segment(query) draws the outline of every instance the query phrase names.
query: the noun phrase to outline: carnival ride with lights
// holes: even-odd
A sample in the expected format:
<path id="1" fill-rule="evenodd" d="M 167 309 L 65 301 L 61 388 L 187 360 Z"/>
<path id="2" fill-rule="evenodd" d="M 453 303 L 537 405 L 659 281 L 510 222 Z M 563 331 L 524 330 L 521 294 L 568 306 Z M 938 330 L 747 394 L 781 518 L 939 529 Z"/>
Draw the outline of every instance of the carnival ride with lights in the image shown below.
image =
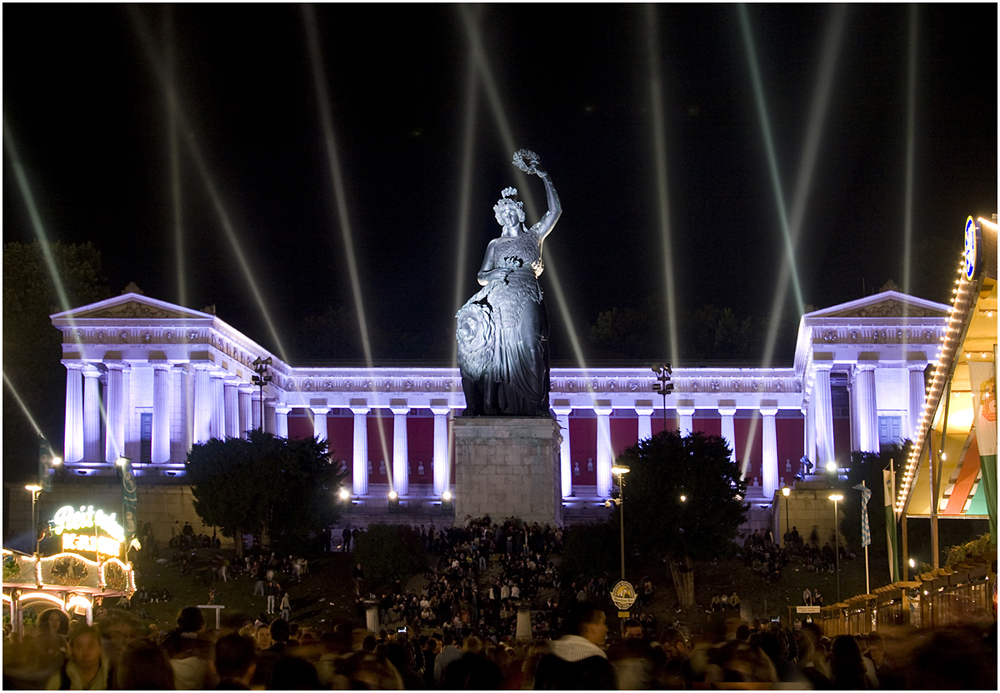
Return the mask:
<path id="1" fill-rule="evenodd" d="M 95 603 L 100 599 L 131 596 L 136 590 L 134 570 L 128 559 L 128 549 L 136 545 L 134 540 L 126 545 L 126 536 L 114 513 L 107 514 L 90 506 L 75 508 L 67 506 L 60 509 L 49 524 L 51 532 L 47 540 L 39 543 L 40 550 L 32 555 L 4 548 L 2 552 L 4 617 L 9 617 L 14 628 L 20 632 L 23 628 L 23 614 L 31 609 L 37 613 L 52 608 L 83 616 L 91 624 Z M 54 542 L 59 544 L 59 551 L 50 555 L 42 555 Z"/>

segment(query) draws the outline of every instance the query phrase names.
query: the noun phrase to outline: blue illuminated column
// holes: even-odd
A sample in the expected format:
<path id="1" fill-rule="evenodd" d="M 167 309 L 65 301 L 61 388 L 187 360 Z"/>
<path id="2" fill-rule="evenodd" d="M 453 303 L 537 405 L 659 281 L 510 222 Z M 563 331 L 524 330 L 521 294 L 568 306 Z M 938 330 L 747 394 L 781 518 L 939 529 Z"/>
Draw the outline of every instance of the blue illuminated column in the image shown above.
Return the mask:
<path id="1" fill-rule="evenodd" d="M 431 410 L 434 416 L 433 461 L 433 483 L 435 496 L 440 497 L 447 489 L 449 470 L 449 447 L 448 416 L 451 410 L 446 399 L 433 399 L 431 403 Z"/>
<path id="2" fill-rule="evenodd" d="M 762 475 L 763 496 L 768 499 L 772 498 L 778 487 L 778 457 L 776 427 L 777 402 L 772 400 L 765 400 L 761 402 L 760 412 L 763 418 Z"/>
<path id="3" fill-rule="evenodd" d="M 178 364 L 173 366 L 172 372 L 173 386 L 173 395 L 171 399 L 171 461 L 178 464 L 183 462 L 191 448 L 191 439 L 193 426 L 192 415 L 193 408 L 189 405 L 191 394 L 189 386 L 190 380 L 186 364 Z"/>
<path id="4" fill-rule="evenodd" d="M 565 499 L 571 497 L 573 493 L 572 488 L 571 453 L 569 422 L 568 418 L 572 411 L 569 400 L 563 399 L 553 400 L 552 409 L 556 416 L 562 438 L 560 452 L 561 497 Z"/>
<path id="5" fill-rule="evenodd" d="M 312 406 L 311 409 L 313 416 L 313 433 L 314 437 L 321 441 L 328 439 L 328 423 L 327 416 L 331 407 Z"/>
<path id="6" fill-rule="evenodd" d="M 718 406 L 718 411 L 721 417 L 721 437 L 726 440 L 731 450 L 730 459 L 735 463 L 736 459 L 735 430 L 734 419 L 736 411 L 735 400 L 720 400 Z"/>
<path id="7" fill-rule="evenodd" d="M 835 449 L 833 429 L 831 383 L 830 378 L 832 367 L 832 353 L 829 361 L 813 362 L 815 378 L 812 407 L 815 424 L 818 460 L 814 460 L 817 469 L 823 469 L 828 462 L 835 462 Z M 820 355 L 816 353 L 814 358 Z"/>
<path id="8" fill-rule="evenodd" d="M 247 383 L 239 384 L 238 392 L 239 406 L 239 430 L 241 437 L 245 436 L 247 432 L 255 428 L 253 417 L 253 405 L 252 394 L 255 389 L 253 386 Z"/>
<path id="9" fill-rule="evenodd" d="M 610 416 L 613 410 L 609 400 L 595 400 L 594 409 L 597 416 L 597 495 L 601 498 L 609 498 L 612 490 L 612 479 L 611 468 L 613 464 L 613 452 L 610 435 Z"/>
<path id="10" fill-rule="evenodd" d="M 107 384 L 105 451 L 105 462 L 111 465 L 115 464 L 118 457 L 124 454 L 124 436 L 125 432 L 123 410 L 125 402 L 123 363 L 107 363 Z"/>
<path id="11" fill-rule="evenodd" d="M 925 406 L 926 392 L 924 373 L 927 364 L 923 353 L 908 355 L 909 358 L 920 357 L 917 361 L 909 360 L 906 366 L 908 370 L 909 387 L 908 410 L 909 417 L 908 426 L 908 434 L 904 437 L 915 438 Z"/>
<path id="12" fill-rule="evenodd" d="M 195 365 L 194 400 L 193 431 L 193 444 L 202 444 L 208 441 L 212 436 L 211 426 L 213 405 L 212 378 L 209 365 Z"/>
<path id="13" fill-rule="evenodd" d="M 238 384 L 235 379 L 227 378 L 224 382 L 225 436 L 227 437 L 236 438 L 240 437 L 239 418 L 239 397 Z"/>
<path id="14" fill-rule="evenodd" d="M 65 463 L 75 463 L 84 459 L 84 394 L 82 370 L 84 365 L 78 361 L 62 361 L 67 369 L 65 432 L 63 455 Z"/>
<path id="15" fill-rule="evenodd" d="M 394 415 L 393 424 L 393 449 L 392 453 L 393 477 L 393 489 L 401 496 L 408 496 L 408 452 L 407 415 L 410 409 L 405 399 L 392 399 L 390 403 L 390 409 Z"/>
<path id="16" fill-rule="evenodd" d="M 226 411 L 224 374 L 219 372 L 214 372 L 211 376 L 211 388 L 212 398 L 210 432 L 211 438 L 224 439 L 226 432 Z"/>
<path id="17" fill-rule="evenodd" d="M 879 441 L 875 373 L 876 364 L 871 362 L 858 362 L 857 367 L 857 374 L 856 383 L 858 398 L 859 437 L 860 451 L 865 452 L 879 452 Z"/>
<path id="18" fill-rule="evenodd" d="M 363 496 L 368 494 L 368 469 L 367 465 L 368 453 L 367 416 L 370 411 L 370 407 L 365 399 L 351 399 L 350 408 L 353 414 L 353 455 L 352 488 L 353 496 Z"/>
<path id="19" fill-rule="evenodd" d="M 84 383 L 84 460 L 93 463 L 99 462 L 102 458 L 100 446 L 101 436 L 101 415 L 100 370 L 92 364 L 88 364 L 83 367 Z"/>
<path id="20" fill-rule="evenodd" d="M 281 404 L 276 404 L 274 407 L 275 419 L 275 436 L 281 438 L 288 438 L 288 415 L 291 411 L 291 407 Z"/>
<path id="21" fill-rule="evenodd" d="M 693 418 L 695 411 L 694 401 L 690 400 L 678 400 L 677 411 L 680 421 L 680 431 L 683 438 L 691 435 L 693 428 Z"/>
<path id="22" fill-rule="evenodd" d="M 151 462 L 155 464 L 164 464 L 170 462 L 170 411 L 171 389 L 169 364 L 165 362 L 153 364 L 153 401 L 151 443 Z"/>
<path id="23" fill-rule="evenodd" d="M 651 418 L 654 410 L 652 400 L 637 400 L 634 407 L 638 417 L 638 440 L 646 440 L 652 437 Z"/>

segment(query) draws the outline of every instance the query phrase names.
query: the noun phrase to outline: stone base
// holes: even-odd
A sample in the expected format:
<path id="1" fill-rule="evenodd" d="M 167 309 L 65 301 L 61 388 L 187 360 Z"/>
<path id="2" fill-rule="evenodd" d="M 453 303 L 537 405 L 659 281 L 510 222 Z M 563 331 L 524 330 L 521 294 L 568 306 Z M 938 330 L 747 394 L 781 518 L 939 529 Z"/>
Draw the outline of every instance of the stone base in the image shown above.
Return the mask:
<path id="1" fill-rule="evenodd" d="M 467 515 L 475 518 L 490 515 L 495 521 L 512 515 L 524 521 L 563 525 L 559 457 L 562 438 L 557 421 L 548 417 L 456 417 L 453 423 L 456 456 L 455 521 L 460 524 Z"/>

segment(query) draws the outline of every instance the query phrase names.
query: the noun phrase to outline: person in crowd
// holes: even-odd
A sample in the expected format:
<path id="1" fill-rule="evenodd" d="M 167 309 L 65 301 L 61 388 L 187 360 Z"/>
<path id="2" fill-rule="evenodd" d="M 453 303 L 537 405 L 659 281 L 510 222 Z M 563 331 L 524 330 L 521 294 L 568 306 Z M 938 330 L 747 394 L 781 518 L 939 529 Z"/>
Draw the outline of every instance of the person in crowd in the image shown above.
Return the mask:
<path id="1" fill-rule="evenodd" d="M 458 660 L 463 655 L 462 650 L 455 645 L 454 636 L 451 631 L 446 631 L 443 636 L 443 646 L 442 650 L 435 660 L 434 669 L 434 679 L 436 687 L 440 687 L 442 683 L 445 671 L 453 662 Z"/>
<path id="2" fill-rule="evenodd" d="M 68 689 L 75 690 L 107 690 L 110 686 L 112 668 L 111 664 L 103 649 L 100 633 L 96 627 L 82 625 L 71 629 L 68 638 L 68 661 L 50 677 L 46 688 L 50 690 Z"/>
<path id="3" fill-rule="evenodd" d="M 617 679 L 614 667 L 608 660 L 603 648 L 607 633 L 606 617 L 602 609 L 590 603 L 583 602 L 576 605 L 565 623 L 566 634 L 551 643 L 552 653 L 541 657 L 534 678 L 535 689 L 617 689 Z"/>
<path id="4" fill-rule="evenodd" d="M 248 637 L 235 634 L 229 634 L 218 639 L 215 644 L 214 651 L 215 669 L 219 679 L 216 690 L 249 690 L 256 668 L 256 657 L 254 641 Z"/>
<path id="5" fill-rule="evenodd" d="M 174 671 L 164 650 L 149 639 L 143 638 L 131 641 L 126 646 L 118 660 L 114 675 L 115 688 L 122 690 L 166 690 L 175 689 Z"/>

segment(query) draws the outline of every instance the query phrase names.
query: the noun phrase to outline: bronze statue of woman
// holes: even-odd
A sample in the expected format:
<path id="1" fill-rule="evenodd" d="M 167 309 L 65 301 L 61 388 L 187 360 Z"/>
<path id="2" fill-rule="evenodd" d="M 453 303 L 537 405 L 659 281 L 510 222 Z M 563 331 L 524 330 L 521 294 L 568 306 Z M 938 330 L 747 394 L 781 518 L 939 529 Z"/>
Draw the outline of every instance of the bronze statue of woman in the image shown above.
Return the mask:
<path id="1" fill-rule="evenodd" d="M 458 358 L 466 401 L 465 416 L 547 416 L 549 384 L 548 320 L 538 279 L 543 270 L 542 243 L 555 225 L 561 213 L 561 206 L 550 177 L 540 166 L 537 155 L 527 150 L 519 150 L 514 156 L 514 164 L 527 173 L 539 176 L 545 185 L 548 210 L 530 229 L 525 228 L 523 206 L 514 188 L 506 188 L 494 209 L 496 220 L 502 226 L 501 236 L 490 241 L 477 280 L 482 287 L 457 313 Z"/>

